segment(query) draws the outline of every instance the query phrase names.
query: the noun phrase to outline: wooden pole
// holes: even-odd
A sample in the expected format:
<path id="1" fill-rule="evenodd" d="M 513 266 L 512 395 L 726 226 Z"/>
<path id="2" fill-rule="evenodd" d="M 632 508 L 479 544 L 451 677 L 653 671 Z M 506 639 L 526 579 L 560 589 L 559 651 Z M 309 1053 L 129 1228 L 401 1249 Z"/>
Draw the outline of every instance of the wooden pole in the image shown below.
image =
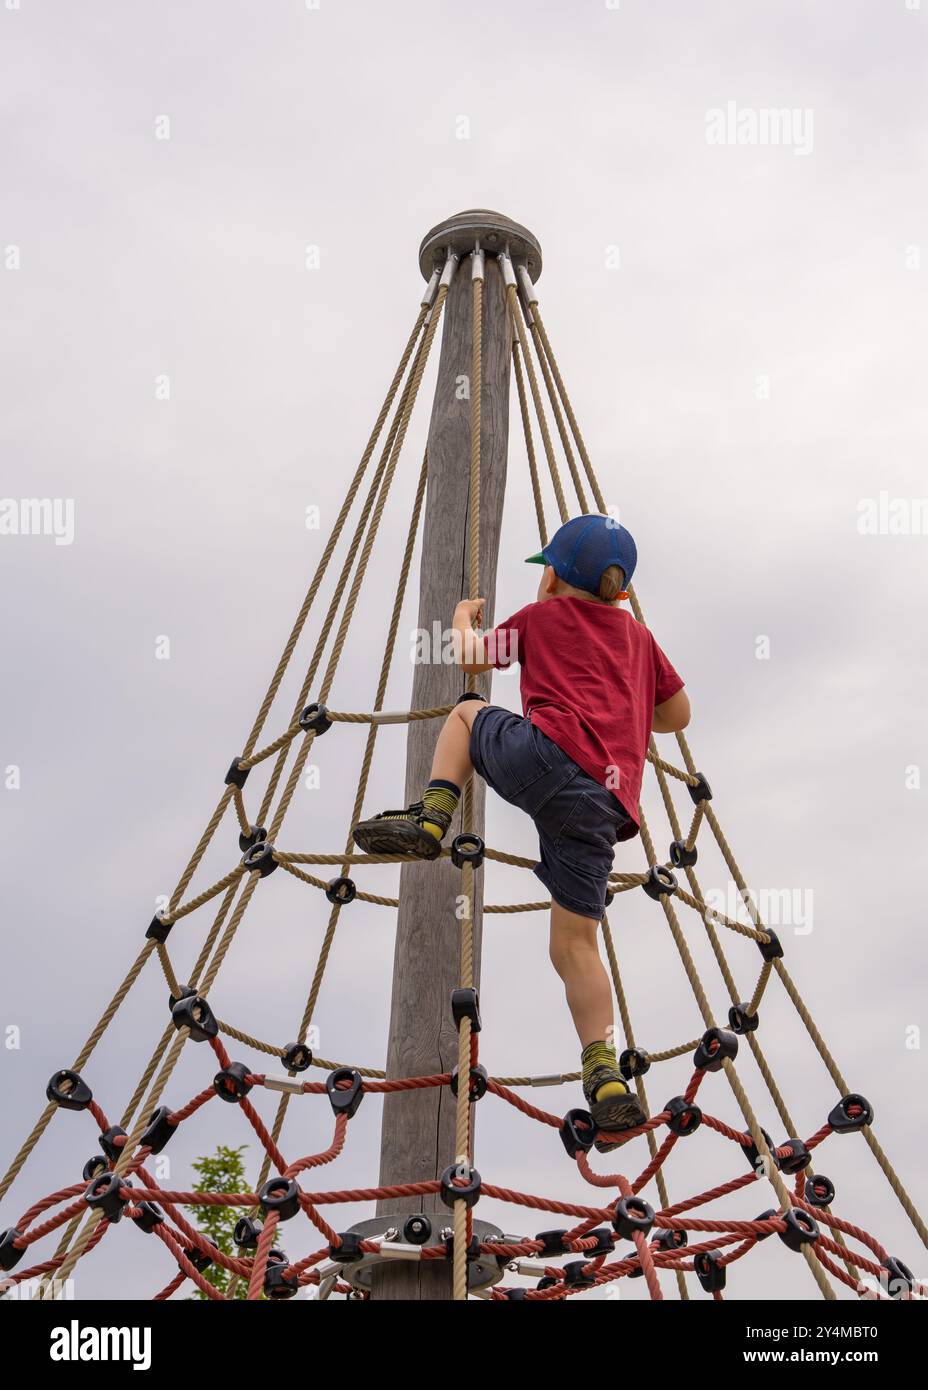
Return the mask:
<path id="1" fill-rule="evenodd" d="M 466 686 L 460 669 L 442 661 L 441 645 L 432 641 L 433 625 L 447 630 L 457 601 L 469 595 L 468 539 L 470 452 L 470 381 L 473 293 L 469 255 L 478 236 L 485 252 L 511 243 L 533 248 L 535 275 L 540 269 L 540 251 L 528 232 L 494 213 L 474 212 L 459 214 L 431 232 L 424 240 L 419 264 L 430 275 L 434 258 L 451 246 L 462 258 L 445 303 L 441 355 L 428 439 L 429 466 L 420 575 L 419 627 L 430 635 L 430 660 L 415 665 L 410 708 L 423 708 L 453 703 Z M 451 992 L 459 983 L 460 925 L 455 913 L 462 873 L 445 857 L 435 863 L 405 864 L 401 870 L 386 1073 L 391 1078 L 449 1072 L 457 1063 L 457 1032 L 450 1011 Z M 502 274 L 494 256 L 486 256 L 483 309 L 480 541 L 480 583 L 490 616 L 494 613 L 496 565 L 506 478 L 511 344 Z M 455 1100 L 446 1086 L 387 1095 L 384 1100 L 380 1185 L 433 1180 L 455 1159 Z M 394 1262 L 376 1267 L 372 1279 L 373 1298 L 442 1300 L 451 1298 L 451 1262 Z M 405 796 L 416 800 L 427 783 L 438 729 L 432 720 L 409 724 Z M 434 1244 L 453 1213 L 436 1197 L 381 1200 L 377 1215 L 428 1214 Z M 474 982 L 479 985 L 483 869 L 474 874 Z M 474 829 L 483 833 L 485 788 L 479 778 L 474 785 Z M 489 695 L 489 676 L 483 676 L 478 687 Z M 460 832 L 460 810 L 450 836 Z"/>

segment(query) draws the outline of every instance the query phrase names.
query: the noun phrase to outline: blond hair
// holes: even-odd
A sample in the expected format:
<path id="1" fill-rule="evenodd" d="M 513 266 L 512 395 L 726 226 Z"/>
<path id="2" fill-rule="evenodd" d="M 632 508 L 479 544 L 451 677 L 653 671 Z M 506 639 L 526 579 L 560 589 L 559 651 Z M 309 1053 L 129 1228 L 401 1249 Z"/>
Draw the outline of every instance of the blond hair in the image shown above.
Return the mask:
<path id="1" fill-rule="evenodd" d="M 596 597 L 606 602 L 615 602 L 624 590 L 624 571 L 617 565 L 610 565 L 603 573 L 600 579 Z"/>

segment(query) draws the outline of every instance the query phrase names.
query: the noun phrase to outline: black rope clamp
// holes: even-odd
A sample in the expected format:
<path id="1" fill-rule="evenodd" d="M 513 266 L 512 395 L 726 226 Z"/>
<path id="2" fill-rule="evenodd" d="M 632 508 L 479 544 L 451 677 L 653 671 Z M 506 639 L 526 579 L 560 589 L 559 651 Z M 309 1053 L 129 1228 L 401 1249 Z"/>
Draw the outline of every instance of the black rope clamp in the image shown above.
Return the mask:
<path id="1" fill-rule="evenodd" d="M 102 1155 L 96 1154 L 89 1158 L 84 1165 L 82 1172 L 82 1178 L 85 1183 L 89 1183 L 98 1177 L 103 1173 L 109 1170 L 107 1161 Z"/>
<path id="2" fill-rule="evenodd" d="M 712 791 L 705 777 L 700 771 L 694 774 L 696 780 L 694 784 L 687 783 L 687 789 L 693 802 L 697 805 L 703 800 L 708 801 L 712 799 Z"/>
<path id="3" fill-rule="evenodd" d="M 239 1062 L 232 1062 L 226 1067 L 217 1072 L 213 1080 L 213 1086 L 216 1093 L 219 1097 L 229 1103 L 238 1103 L 250 1092 L 254 1083 L 248 1080 L 250 1069 L 246 1064 Z"/>
<path id="4" fill-rule="evenodd" d="M 468 701 L 475 700 L 486 702 L 486 698 L 478 692 L 472 691 L 465 691 L 456 699 L 455 704 L 458 705 Z"/>
<path id="5" fill-rule="evenodd" d="M 320 735 L 328 731 L 332 726 L 332 722 L 328 717 L 328 711 L 324 704 L 314 702 L 304 708 L 299 719 L 299 726 L 304 732 Z"/>
<path id="6" fill-rule="evenodd" d="M 288 1259 L 282 1251 L 272 1250 L 269 1254 L 264 1277 L 263 1290 L 268 1300 L 279 1301 L 291 1299 L 299 1292 L 300 1287 L 298 1277 L 293 1274 Z"/>
<path id="7" fill-rule="evenodd" d="M 10 1228 L 0 1233 L 0 1269 L 7 1271 L 12 1270 L 25 1253 L 25 1247 L 17 1247 L 14 1243 L 23 1234 L 16 1228 Z"/>
<path id="8" fill-rule="evenodd" d="M 605 893 L 604 903 L 607 908 L 613 903 L 615 897 L 615 893 L 611 888 L 607 887 Z"/>
<path id="9" fill-rule="evenodd" d="M 326 1079 L 325 1086 L 335 1116 L 344 1115 L 349 1119 L 354 1116 L 364 1097 L 362 1078 L 358 1071 L 344 1065 L 330 1072 Z"/>
<path id="10" fill-rule="evenodd" d="M 470 863 L 475 869 L 481 866 L 484 860 L 485 852 L 485 843 L 479 835 L 467 831 L 455 837 L 450 848 L 450 855 L 452 862 L 457 868 L 462 869 L 466 863 Z"/>
<path id="11" fill-rule="evenodd" d="M 777 1167 L 786 1174 L 793 1175 L 805 1169 L 811 1164 L 812 1158 L 810 1152 L 802 1140 L 795 1138 L 788 1138 L 779 1145 L 779 1149 L 785 1148 L 790 1151 L 786 1154 L 777 1154 L 776 1159 Z"/>
<path id="12" fill-rule="evenodd" d="M 183 1248 L 183 1252 L 187 1259 L 200 1274 L 211 1267 L 214 1261 L 212 1255 L 194 1243 Z M 215 1249 L 219 1248 L 215 1240 L 205 1237 Z"/>
<path id="13" fill-rule="evenodd" d="M 330 880 L 324 894 L 332 905 L 346 906 L 356 899 L 357 891 L 356 885 L 352 879 L 344 876 L 340 876 Z"/>
<path id="14" fill-rule="evenodd" d="M 165 921 L 160 914 L 156 914 L 152 919 L 146 931 L 145 935 L 146 939 L 154 940 L 162 944 L 166 941 L 171 930 L 174 924 L 173 921 Z"/>
<path id="15" fill-rule="evenodd" d="M 519 1287 L 512 1287 L 502 1291 L 503 1298 L 508 1301 L 521 1301 L 527 1299 L 527 1290 Z"/>
<path id="16" fill-rule="evenodd" d="M 481 1188 L 481 1175 L 476 1169 L 469 1166 L 452 1164 L 445 1169 L 441 1176 L 440 1196 L 446 1206 L 453 1209 L 455 1202 L 463 1200 L 467 1208 L 472 1208 L 479 1200 Z"/>
<path id="17" fill-rule="evenodd" d="M 724 1060 L 736 1057 L 738 1050 L 738 1041 L 735 1033 L 713 1027 L 705 1032 L 693 1055 L 693 1064 L 696 1069 L 716 1072 L 720 1070 Z"/>
<path id="18" fill-rule="evenodd" d="M 781 1240 L 794 1252 L 800 1252 L 802 1245 L 814 1243 L 819 1237 L 820 1231 L 817 1223 L 813 1217 L 801 1208 L 792 1207 L 780 1214 L 785 1224 L 784 1230 L 778 1232 Z"/>
<path id="19" fill-rule="evenodd" d="M 694 1270 L 703 1289 L 710 1293 L 724 1289 L 726 1282 L 726 1267 L 722 1265 L 720 1251 L 705 1251 L 694 1255 Z"/>
<path id="20" fill-rule="evenodd" d="M 757 945 L 765 962 L 770 962 L 783 957 L 784 953 L 778 935 L 770 928 L 765 925 L 762 929 L 769 938 L 768 942 L 757 941 Z"/>
<path id="21" fill-rule="evenodd" d="M 263 1215 L 267 1216 L 270 1212 L 276 1212 L 281 1221 L 289 1220 L 300 1212 L 300 1190 L 295 1180 L 284 1177 L 277 1177 L 266 1182 L 259 1191 L 258 1196 Z"/>
<path id="22" fill-rule="evenodd" d="M 107 1172 L 94 1179 L 84 1192 L 84 1200 L 90 1208 L 99 1210 L 113 1224 L 119 1221 L 129 1200 L 121 1196 L 120 1188 L 129 1186 L 122 1176 L 111 1172 Z"/>
<path id="23" fill-rule="evenodd" d="M 239 762 L 242 755 L 238 755 L 232 762 L 224 778 L 225 785 L 232 785 L 238 787 L 239 789 L 243 788 L 251 769 L 249 768 L 240 768 Z"/>
<path id="24" fill-rule="evenodd" d="M 267 839 L 267 831 L 265 827 L 250 825 L 247 834 L 244 832 L 239 833 L 238 841 L 240 849 L 243 853 L 259 843 Z"/>
<path id="25" fill-rule="evenodd" d="M 861 1094 L 851 1093 L 842 1098 L 829 1114 L 828 1122 L 834 1131 L 840 1133 L 855 1132 L 873 1123 L 874 1114 L 872 1106 Z"/>
<path id="26" fill-rule="evenodd" d="M 154 1112 L 146 1128 L 140 1137 L 139 1142 L 140 1146 L 148 1148 L 151 1152 L 156 1154 L 161 1152 L 176 1132 L 177 1125 L 171 1123 L 171 1113 L 167 1106 L 159 1106 Z"/>
<path id="27" fill-rule="evenodd" d="M 287 1045 L 282 1054 L 282 1060 L 288 1070 L 297 1073 L 307 1070 L 312 1065 L 313 1055 L 311 1050 L 304 1042 L 295 1042 Z"/>
<path id="28" fill-rule="evenodd" d="M 416 1213 L 406 1218 L 402 1232 L 404 1244 L 426 1245 L 432 1236 L 432 1225 L 430 1219 L 424 1213 Z"/>
<path id="29" fill-rule="evenodd" d="M 670 846 L 669 857 L 675 868 L 692 867 L 697 861 L 698 855 L 696 846 L 688 847 L 685 841 L 681 839 L 675 839 Z"/>
<path id="30" fill-rule="evenodd" d="M 569 1248 L 564 1242 L 564 1238 L 567 1234 L 567 1229 L 554 1229 L 537 1233 L 533 1239 L 542 1243 L 542 1249 L 536 1254 L 544 1256 L 557 1256 L 569 1253 Z"/>
<path id="31" fill-rule="evenodd" d="M 618 1061 L 618 1068 L 624 1078 L 630 1080 L 644 1075 L 649 1071 L 651 1063 L 647 1053 L 637 1048 L 632 1048 L 623 1050 Z"/>
<path id="32" fill-rule="evenodd" d="M 621 1239 L 633 1239 L 636 1234 L 648 1235 L 654 1223 L 654 1210 L 644 1199 L 634 1196 L 620 1198 L 615 1202 L 612 1226 Z"/>
<path id="33" fill-rule="evenodd" d="M 728 1016 L 730 1028 L 735 1034 L 742 1036 L 757 1030 L 759 1022 L 759 1015 L 750 1013 L 748 1002 L 743 1002 L 730 1007 Z"/>
<path id="34" fill-rule="evenodd" d="M 156 1227 L 164 1223 L 165 1218 L 156 1205 L 149 1201 L 144 1201 L 139 1204 L 139 1212 L 131 1218 L 143 1233 L 150 1234 L 154 1231 Z"/>
<path id="35" fill-rule="evenodd" d="M 584 1252 L 588 1260 L 604 1254 L 610 1254 L 614 1253 L 615 1233 L 609 1227 L 600 1227 L 586 1233 L 584 1239 L 595 1237 L 597 1244 Z"/>
<path id="36" fill-rule="evenodd" d="M 347 1264 L 361 1259 L 364 1253 L 360 1248 L 362 1237 L 358 1232 L 347 1231 L 339 1234 L 339 1245 L 329 1244 L 329 1258 L 338 1263 Z"/>
<path id="37" fill-rule="evenodd" d="M 588 1152 L 593 1146 L 597 1131 L 590 1112 L 582 1109 L 572 1109 L 565 1115 L 559 1131 L 561 1139 L 570 1158 L 576 1158 L 579 1152 Z"/>
<path id="38" fill-rule="evenodd" d="M 117 1125 L 109 1128 L 98 1137 L 101 1148 L 109 1161 L 114 1163 L 118 1161 L 123 1145 L 117 1145 L 116 1140 L 120 1138 L 124 1139 L 128 1137 L 126 1130 Z"/>
<path id="39" fill-rule="evenodd" d="M 652 899 L 658 901 L 662 896 L 671 895 L 676 891 L 678 886 L 676 876 L 662 865 L 654 864 L 650 869 L 648 877 L 642 884 L 643 891 Z"/>
<path id="40" fill-rule="evenodd" d="M 745 1155 L 751 1168 L 756 1170 L 760 1155 L 757 1147 L 752 1137 L 748 1135 L 742 1146 Z M 775 1147 L 771 1137 L 765 1129 L 761 1128 L 761 1133 L 776 1163 Z"/>
<path id="41" fill-rule="evenodd" d="M 900 1260 L 895 1257 L 889 1256 L 883 1263 L 883 1267 L 889 1276 L 888 1280 L 882 1280 L 891 1299 L 899 1299 L 904 1297 L 907 1292 L 914 1291 L 916 1281 L 910 1269 Z"/>
<path id="42" fill-rule="evenodd" d="M 469 1068 L 469 1101 L 473 1103 L 483 1098 L 486 1093 L 488 1085 L 488 1074 L 485 1067 L 479 1064 Z M 450 1088 L 454 1097 L 458 1096 L 458 1078 L 459 1072 L 456 1066 L 451 1073 Z"/>
<path id="43" fill-rule="evenodd" d="M 655 1232 L 652 1238 L 652 1245 L 665 1252 L 672 1252 L 685 1247 L 688 1243 L 688 1234 L 686 1230 L 681 1228 L 661 1228 Z"/>
<path id="44" fill-rule="evenodd" d="M 200 996 L 194 994 L 185 996 L 174 1003 L 171 1010 L 172 1018 L 176 1029 L 188 1028 L 191 1040 L 197 1042 L 207 1041 L 219 1035 L 218 1023 L 207 1001 Z"/>
<path id="45" fill-rule="evenodd" d="M 812 1174 L 807 1177 L 805 1184 L 804 1194 L 806 1202 L 815 1207 L 827 1207 L 833 1203 L 835 1196 L 835 1187 L 832 1181 L 824 1175 Z"/>
<path id="46" fill-rule="evenodd" d="M 596 1283 L 595 1275 L 590 1271 L 588 1260 L 581 1259 L 569 1262 L 563 1266 L 563 1282 L 567 1288 L 584 1288 L 595 1287 Z"/>
<path id="47" fill-rule="evenodd" d="M 262 1228 L 261 1224 L 253 1217 L 242 1217 L 235 1224 L 233 1235 L 234 1242 L 241 1249 L 253 1249 L 257 1247 Z"/>
<path id="48" fill-rule="evenodd" d="M 779 1218 L 781 1214 L 779 1209 L 770 1208 L 760 1214 L 753 1220 L 758 1221 L 764 1221 Z M 758 1242 L 767 1239 L 773 1232 L 768 1231 L 758 1233 L 755 1238 Z"/>
<path id="49" fill-rule="evenodd" d="M 467 1246 L 466 1255 L 466 1261 L 469 1263 L 479 1259 L 481 1255 L 480 1242 L 478 1235 L 473 1235 Z M 453 1260 L 454 1252 L 454 1237 L 452 1232 L 445 1240 L 444 1244 L 446 1257 L 449 1262 Z"/>
<path id="50" fill-rule="evenodd" d="M 477 990 L 472 988 L 456 988 L 452 991 L 451 1000 L 452 1014 L 456 1027 L 460 1028 L 461 1021 L 465 1018 L 470 1019 L 472 1032 L 478 1034 L 481 1030 L 481 1023 L 479 1011 L 479 998 Z"/>
<path id="51" fill-rule="evenodd" d="M 76 1111 L 85 1110 L 93 1100 L 91 1089 L 78 1073 L 69 1069 L 63 1069 L 53 1074 L 46 1088 L 46 1098 L 60 1108 Z"/>
<path id="52" fill-rule="evenodd" d="M 674 1097 L 665 1104 L 664 1110 L 668 1112 L 667 1126 L 673 1134 L 679 1137 L 686 1137 L 695 1132 L 702 1122 L 702 1112 L 699 1106 L 686 1100 L 685 1096 L 679 1095 Z"/>
<path id="53" fill-rule="evenodd" d="M 275 871 L 278 865 L 274 856 L 275 848 L 273 844 L 265 839 L 258 842 L 246 851 L 241 862 L 247 872 L 257 871 L 262 879 Z"/>

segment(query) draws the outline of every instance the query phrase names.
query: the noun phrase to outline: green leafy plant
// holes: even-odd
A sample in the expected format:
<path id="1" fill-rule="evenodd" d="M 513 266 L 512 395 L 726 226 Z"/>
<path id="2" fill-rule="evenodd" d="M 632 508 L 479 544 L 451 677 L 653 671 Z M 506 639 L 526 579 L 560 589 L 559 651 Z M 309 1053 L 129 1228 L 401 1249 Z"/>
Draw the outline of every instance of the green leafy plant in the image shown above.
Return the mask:
<path id="1" fill-rule="evenodd" d="M 219 1144 L 214 1154 L 197 1159 L 192 1166 L 198 1177 L 193 1190 L 200 1192 L 233 1193 L 249 1190 L 243 1155 L 247 1146 L 233 1148 Z M 190 1210 L 196 1225 L 202 1234 L 215 1243 L 224 1255 L 236 1257 L 241 1253 L 232 1236 L 238 1219 L 246 1213 L 242 1207 L 198 1205 Z M 234 1275 L 214 1262 L 204 1273 L 204 1277 L 220 1292 L 227 1293 Z M 233 1298 L 246 1299 L 249 1280 L 239 1277 L 236 1281 Z M 209 1296 L 197 1287 L 191 1297 L 205 1300 Z"/>

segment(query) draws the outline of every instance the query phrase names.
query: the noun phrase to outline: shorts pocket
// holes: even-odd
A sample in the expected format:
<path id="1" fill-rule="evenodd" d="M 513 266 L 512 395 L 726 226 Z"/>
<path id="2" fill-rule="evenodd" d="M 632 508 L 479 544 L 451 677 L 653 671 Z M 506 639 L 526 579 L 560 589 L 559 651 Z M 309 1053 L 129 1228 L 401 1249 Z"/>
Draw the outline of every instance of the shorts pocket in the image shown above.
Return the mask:
<path id="1" fill-rule="evenodd" d="M 584 792 L 577 796 L 570 810 L 553 840 L 554 851 L 564 860 L 589 871 L 596 872 L 604 864 L 611 867 L 620 819 L 597 795 Z"/>

